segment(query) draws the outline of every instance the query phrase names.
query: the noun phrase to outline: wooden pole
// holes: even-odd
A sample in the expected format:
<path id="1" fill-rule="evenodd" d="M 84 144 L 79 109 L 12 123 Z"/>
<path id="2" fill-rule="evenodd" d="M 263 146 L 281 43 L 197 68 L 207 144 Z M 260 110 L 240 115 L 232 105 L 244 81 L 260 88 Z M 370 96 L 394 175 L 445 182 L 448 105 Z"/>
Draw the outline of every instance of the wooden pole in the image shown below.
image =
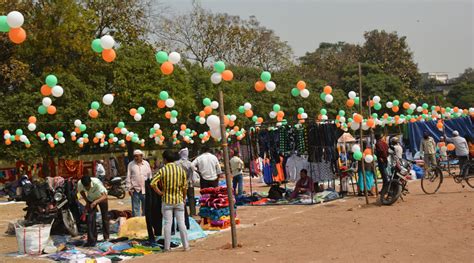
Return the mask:
<path id="1" fill-rule="evenodd" d="M 374 144 L 375 140 L 374 131 L 371 126 L 370 129 L 370 136 L 371 142 L 370 147 L 373 155 L 374 154 L 375 154 Z M 371 165 L 373 169 L 375 183 L 375 187 L 376 193 L 375 192 L 376 198 L 378 195 L 378 190 L 377 177 L 376 172 L 375 161 L 373 161 Z M 368 99 L 369 101 L 368 110 L 369 118 L 371 118 L 371 109 L 370 102 L 371 98 L 369 95 Z"/>
<path id="2" fill-rule="evenodd" d="M 230 167 L 229 157 L 228 144 L 226 136 L 226 130 L 224 120 L 224 94 L 221 88 L 219 91 L 219 112 L 220 122 L 221 138 L 222 148 L 224 156 L 224 164 L 226 180 L 227 189 L 227 193 L 229 201 L 229 205 L 231 224 L 232 247 L 235 248 L 237 247 L 237 241 L 236 228 L 235 217 L 234 198 L 232 190 L 232 181 Z"/>
<path id="3" fill-rule="evenodd" d="M 361 67 L 361 63 L 359 61 L 358 65 L 359 77 L 359 107 L 360 107 L 359 111 L 361 115 L 362 117 L 363 115 L 362 90 L 362 81 L 361 77 L 362 77 Z M 366 203 L 367 204 L 369 204 L 368 194 L 367 187 L 367 182 L 365 174 L 365 164 L 364 166 L 365 161 L 363 157 L 361 160 L 362 176 L 363 178 L 364 192 Z M 362 123 L 359 128 L 360 132 L 360 143 L 361 151 L 364 151 L 363 146 L 363 134 Z"/>

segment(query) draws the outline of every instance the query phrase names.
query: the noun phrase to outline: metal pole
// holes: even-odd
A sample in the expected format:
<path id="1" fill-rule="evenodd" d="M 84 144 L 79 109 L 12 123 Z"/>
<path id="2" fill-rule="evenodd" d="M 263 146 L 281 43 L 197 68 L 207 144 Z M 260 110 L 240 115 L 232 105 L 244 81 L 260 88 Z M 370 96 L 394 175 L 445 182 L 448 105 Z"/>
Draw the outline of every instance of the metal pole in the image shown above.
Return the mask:
<path id="1" fill-rule="evenodd" d="M 224 162 L 226 181 L 228 198 L 229 200 L 229 204 L 231 224 L 232 245 L 233 249 L 237 247 L 237 240 L 235 219 L 234 198 L 232 190 L 232 180 L 231 175 L 229 158 L 228 145 L 226 135 L 226 130 L 224 120 L 224 94 L 221 88 L 219 91 L 219 112 L 221 133 L 221 137 L 222 147 L 224 155 Z"/>
<path id="2" fill-rule="evenodd" d="M 363 116 L 362 90 L 362 83 L 361 74 L 362 76 L 361 68 L 361 64 L 359 61 L 358 65 L 359 77 L 359 107 L 360 107 L 359 111 L 362 116 Z M 361 161 L 362 174 L 363 178 L 364 192 L 366 203 L 367 204 L 369 204 L 368 194 L 367 187 L 367 182 L 365 174 L 365 164 L 364 166 L 365 161 L 363 157 Z M 361 149 L 363 152 L 363 131 L 362 126 L 361 124 L 359 128 L 360 132 L 360 143 Z"/>

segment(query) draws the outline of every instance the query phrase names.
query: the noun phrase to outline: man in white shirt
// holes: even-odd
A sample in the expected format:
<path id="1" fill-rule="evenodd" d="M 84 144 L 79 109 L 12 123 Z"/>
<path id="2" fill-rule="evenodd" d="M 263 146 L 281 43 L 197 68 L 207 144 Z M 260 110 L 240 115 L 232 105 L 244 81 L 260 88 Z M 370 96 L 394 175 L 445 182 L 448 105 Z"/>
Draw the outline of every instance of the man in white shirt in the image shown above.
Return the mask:
<path id="1" fill-rule="evenodd" d="M 96 177 L 103 182 L 105 180 L 105 176 L 106 174 L 105 169 L 103 165 L 104 160 L 99 160 L 98 162 L 97 160 L 96 171 Z"/>
<path id="2" fill-rule="evenodd" d="M 134 217 L 139 216 L 144 216 L 145 200 L 145 181 L 152 178 L 152 174 L 150 166 L 148 162 L 143 159 L 143 152 L 140 150 L 134 150 L 134 160 L 129 163 L 128 165 L 126 181 L 126 188 L 131 196 L 132 202 L 132 214 Z"/>
<path id="3" fill-rule="evenodd" d="M 230 165 L 233 178 L 232 182 L 234 194 L 237 196 L 241 196 L 243 193 L 243 176 L 242 171 L 244 167 L 244 163 L 238 155 L 239 154 L 232 151 L 231 150 L 230 154 L 232 157 L 230 160 Z"/>
<path id="4" fill-rule="evenodd" d="M 467 142 L 466 139 L 461 136 L 459 136 L 459 132 L 455 130 L 454 132 L 453 130 L 453 137 L 449 138 L 450 137 L 446 138 L 446 141 L 449 142 L 453 143 L 455 147 L 455 152 L 458 159 L 459 160 L 460 174 L 464 174 L 462 169 L 469 157 L 469 147 Z"/>
<path id="5" fill-rule="evenodd" d="M 218 160 L 216 156 L 211 153 L 208 146 L 202 147 L 203 153 L 195 159 L 192 163 L 194 169 L 199 173 L 200 177 L 200 189 L 212 187 L 217 187 L 219 179 L 218 176 L 222 173 L 220 165 Z"/>

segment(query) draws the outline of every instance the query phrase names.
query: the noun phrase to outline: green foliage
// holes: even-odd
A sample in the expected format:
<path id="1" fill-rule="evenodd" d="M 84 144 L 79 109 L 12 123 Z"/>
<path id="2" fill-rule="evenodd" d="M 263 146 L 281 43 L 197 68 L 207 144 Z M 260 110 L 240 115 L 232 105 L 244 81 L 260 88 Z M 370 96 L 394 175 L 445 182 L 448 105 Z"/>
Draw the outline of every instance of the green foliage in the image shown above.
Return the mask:
<path id="1" fill-rule="evenodd" d="M 468 83 L 470 82 L 461 82 L 461 83 L 454 85 L 449 93 L 448 92 L 447 100 L 453 104 L 459 107 L 466 108 L 473 107 L 474 103 L 474 82 Z"/>

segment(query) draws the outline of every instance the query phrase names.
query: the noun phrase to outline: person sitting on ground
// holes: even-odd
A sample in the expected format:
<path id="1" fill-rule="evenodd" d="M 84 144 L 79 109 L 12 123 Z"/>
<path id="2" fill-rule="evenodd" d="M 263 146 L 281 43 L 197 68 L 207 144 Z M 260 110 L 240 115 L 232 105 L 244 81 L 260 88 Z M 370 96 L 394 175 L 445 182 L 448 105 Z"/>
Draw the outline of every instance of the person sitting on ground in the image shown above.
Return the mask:
<path id="1" fill-rule="evenodd" d="M 96 224 L 96 216 L 97 206 L 99 206 L 102 218 L 104 240 L 108 240 L 109 238 L 108 204 L 107 191 L 100 180 L 97 178 L 92 178 L 88 175 L 84 175 L 78 183 L 77 190 L 81 195 L 86 202 L 86 210 L 88 211 L 87 218 L 87 242 L 85 246 L 89 246 L 92 247 L 96 245 L 97 239 L 98 234 Z"/>
<path id="2" fill-rule="evenodd" d="M 308 176 L 307 171 L 306 169 L 302 169 L 300 172 L 300 178 L 297 182 L 294 190 L 291 195 L 291 199 L 297 198 L 299 195 L 304 194 L 310 195 L 313 191 L 314 184 L 312 178 Z"/>

